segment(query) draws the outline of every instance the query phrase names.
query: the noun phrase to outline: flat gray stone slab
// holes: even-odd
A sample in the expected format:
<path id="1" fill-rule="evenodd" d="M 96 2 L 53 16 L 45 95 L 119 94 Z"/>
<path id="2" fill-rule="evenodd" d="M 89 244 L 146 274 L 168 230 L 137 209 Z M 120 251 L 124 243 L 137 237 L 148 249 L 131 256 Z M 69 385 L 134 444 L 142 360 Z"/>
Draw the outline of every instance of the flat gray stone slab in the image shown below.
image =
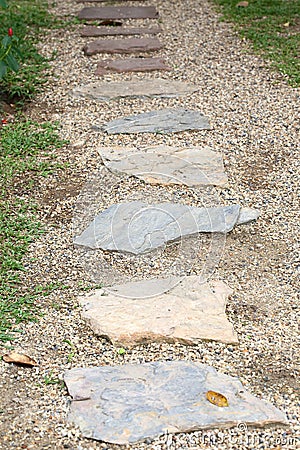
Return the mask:
<path id="1" fill-rule="evenodd" d="M 162 29 L 159 27 L 152 28 L 142 27 L 127 27 L 119 26 L 115 27 L 111 26 L 102 26 L 98 27 L 94 26 L 88 26 L 83 28 L 80 33 L 82 37 L 89 37 L 106 36 L 129 35 L 133 35 L 158 34 L 162 32 Z"/>
<path id="2" fill-rule="evenodd" d="M 176 109 L 163 109 L 139 114 L 111 121 L 107 123 L 102 127 L 94 126 L 94 129 L 103 130 L 110 134 L 150 133 L 172 133 L 190 130 L 194 130 L 211 129 L 207 118 L 203 114 L 198 111 L 188 110 L 181 108 Z"/>
<path id="3" fill-rule="evenodd" d="M 258 211 L 251 209 L 241 209 L 239 205 L 207 208 L 199 208 L 181 204 L 163 203 L 151 205 L 137 201 L 135 202 L 114 204 L 95 217 L 88 227 L 84 230 L 82 234 L 74 239 L 75 244 L 93 249 L 97 249 L 142 254 L 163 246 L 169 242 L 176 241 L 182 238 L 203 232 L 207 233 L 211 232 L 226 233 L 232 230 L 235 225 L 249 222 L 256 219 L 259 215 Z"/>
<path id="4" fill-rule="evenodd" d="M 78 14 L 78 18 L 84 20 L 109 20 L 132 19 L 157 19 L 159 16 L 158 12 L 155 7 L 151 6 L 105 6 L 103 7 L 86 7 L 81 10 Z"/>
<path id="5" fill-rule="evenodd" d="M 245 390 L 239 379 L 217 372 L 213 367 L 198 363 L 182 361 L 148 363 L 139 365 L 107 366 L 71 369 L 63 375 L 70 394 L 73 398 L 67 420 L 79 426 L 84 437 L 117 444 L 129 444 L 168 433 L 188 432 L 210 428 L 222 428 L 234 426 L 240 423 L 260 427 L 270 424 L 288 424 L 285 414 L 266 401 L 257 398 Z M 206 398 L 206 394 L 209 390 L 221 393 L 227 398 L 229 406 L 224 408 L 211 404 Z"/>
<path id="6" fill-rule="evenodd" d="M 128 58 L 130 59 L 110 60 L 104 60 L 99 62 L 95 74 L 98 75 L 102 75 L 110 72 L 110 71 L 119 73 L 126 72 L 148 72 L 158 70 L 171 70 L 171 68 L 166 65 L 165 61 L 161 58 Z"/>
<path id="7" fill-rule="evenodd" d="M 134 98 L 143 97 L 174 98 L 181 96 L 186 96 L 198 90 L 196 86 L 179 81 L 159 79 L 155 79 L 153 80 L 146 80 L 114 82 L 99 82 L 77 87 L 72 92 L 73 95 L 78 98 L 88 98 L 100 101 L 107 101 L 114 100 L 126 97 L 130 97 Z"/>
<path id="8" fill-rule="evenodd" d="M 85 54 L 89 56 L 96 54 L 104 53 L 113 54 L 117 53 L 122 54 L 138 53 L 143 52 L 151 52 L 159 50 L 163 48 L 163 44 L 156 38 L 127 38 L 129 39 L 103 40 L 96 40 L 92 42 L 87 44 L 83 49 Z"/>
<path id="9" fill-rule="evenodd" d="M 139 149 L 118 147 L 103 147 L 98 150 L 104 163 L 113 173 L 131 175 L 151 184 L 157 184 L 170 185 L 175 184 L 191 186 L 212 185 L 224 186 L 228 182 L 227 177 L 224 171 L 222 154 L 214 151 L 208 148 L 193 147 L 185 148 L 177 148 L 165 146 L 160 146 L 156 147 L 150 147 L 139 151 Z"/>
<path id="10" fill-rule="evenodd" d="M 196 344 L 202 340 L 212 340 L 237 344 L 238 340 L 232 325 L 227 319 L 225 311 L 227 297 L 232 291 L 221 281 L 201 284 L 198 276 L 190 276 L 185 278 L 174 277 L 165 279 L 155 279 L 129 283 L 98 290 L 79 299 L 83 309 L 82 315 L 97 335 L 108 338 L 112 343 L 124 346 L 128 346 L 148 342 L 174 342 L 178 341 L 185 344 Z"/>

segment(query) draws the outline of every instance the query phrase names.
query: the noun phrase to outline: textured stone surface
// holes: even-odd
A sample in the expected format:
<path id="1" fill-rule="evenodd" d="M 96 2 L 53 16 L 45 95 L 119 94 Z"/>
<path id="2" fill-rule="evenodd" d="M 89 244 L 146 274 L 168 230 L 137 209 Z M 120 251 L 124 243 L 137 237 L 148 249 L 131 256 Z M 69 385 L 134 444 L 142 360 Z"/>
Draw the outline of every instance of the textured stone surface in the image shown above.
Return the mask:
<path id="1" fill-rule="evenodd" d="M 162 58 L 128 58 L 130 59 L 110 60 L 104 60 L 99 62 L 95 74 L 100 75 L 105 74 L 111 71 L 120 73 L 125 72 L 147 72 L 157 70 L 171 70 L 171 68 L 167 66 Z"/>
<path id="2" fill-rule="evenodd" d="M 127 365 L 111 367 L 75 368 L 66 372 L 64 378 L 72 399 L 68 420 L 78 425 L 84 436 L 111 443 L 122 444 L 132 443 L 166 433 L 188 432 L 201 429 L 230 427 L 241 423 L 249 425 L 264 426 L 268 424 L 287 423 L 286 415 L 266 401 L 258 399 L 245 390 L 239 379 L 217 372 L 213 367 L 202 364 L 183 361 L 172 361 L 168 362 L 158 362 L 136 365 Z M 228 399 L 229 406 L 224 408 L 211 404 L 206 398 L 206 393 L 209 389 L 221 393 Z"/>
<path id="3" fill-rule="evenodd" d="M 81 86 L 78 87 L 73 90 L 73 95 L 76 97 L 90 98 L 99 101 L 106 101 L 113 100 L 125 97 L 151 97 L 170 98 L 174 97 L 185 96 L 198 90 L 196 87 L 192 85 L 179 81 L 159 79 L 155 79 L 153 80 L 146 80 L 114 82 L 99 82 Z"/>
<path id="4" fill-rule="evenodd" d="M 154 34 L 158 34 L 162 32 L 162 29 L 159 27 L 152 28 L 142 27 L 125 27 L 121 26 L 117 27 L 107 26 L 103 26 L 99 27 L 95 26 L 87 26 L 81 30 L 80 34 L 84 37 L 110 36 L 123 35 L 135 35 Z"/>
<path id="5" fill-rule="evenodd" d="M 226 343 L 239 343 L 232 325 L 227 319 L 225 311 L 227 297 L 232 291 L 221 281 L 201 284 L 198 276 L 188 276 L 190 277 L 145 280 L 98 290 L 92 294 L 81 298 L 80 301 L 84 308 L 82 315 L 88 322 L 93 330 L 97 335 L 107 337 L 115 344 L 126 346 L 147 342 L 158 341 L 173 342 L 178 341 L 188 344 L 195 344 L 201 340 L 214 340 Z"/>
<path id="6" fill-rule="evenodd" d="M 76 3 L 106 3 L 109 1 L 107 0 L 77 0 Z M 110 3 L 120 3 L 124 1 L 129 1 L 127 0 L 109 0 Z M 141 2 L 146 0 L 130 0 L 133 1 L 137 1 Z"/>
<path id="7" fill-rule="evenodd" d="M 211 129 L 207 118 L 203 114 L 198 111 L 188 110 L 181 108 L 177 108 L 175 109 L 164 109 L 143 113 L 114 120 L 105 124 L 103 127 L 94 126 L 95 129 L 102 129 L 109 134 L 130 133 L 171 133 L 189 130 L 194 130 Z"/>
<path id="8" fill-rule="evenodd" d="M 118 40 L 113 39 L 105 40 L 97 40 L 87 44 L 83 49 L 86 55 L 88 56 L 100 53 L 108 53 L 113 54 L 115 53 L 126 54 L 144 52 L 150 52 L 159 50 L 163 48 L 163 44 L 156 38 L 129 38 L 127 39 L 122 39 Z"/>
<path id="9" fill-rule="evenodd" d="M 103 20 L 136 19 L 156 19 L 159 15 L 155 7 L 149 6 L 107 6 L 103 7 L 86 7 L 81 10 L 78 15 L 78 19 L 89 20 Z"/>
<path id="10" fill-rule="evenodd" d="M 242 209 L 243 220 L 239 219 L 241 210 L 239 205 L 209 208 L 198 208 L 180 204 L 164 203 L 151 205 L 137 201 L 135 202 L 115 204 L 99 214 L 83 232 L 82 234 L 74 239 L 75 244 L 90 248 L 133 253 L 139 254 L 153 250 L 162 246 L 171 241 L 175 241 L 181 238 L 203 232 L 213 232 L 226 233 L 232 230 L 237 223 L 245 223 L 258 217 L 258 211 L 249 209 L 245 214 Z"/>
<path id="11" fill-rule="evenodd" d="M 188 148 L 179 148 L 163 146 L 145 148 L 142 152 L 135 148 L 111 147 L 105 147 L 98 149 L 104 163 L 112 172 L 131 175 L 135 176 L 151 184 L 181 184 L 189 186 L 210 185 L 217 185 L 224 186 L 227 182 L 227 177 L 224 172 L 222 154 L 214 151 L 208 148 L 192 147 Z"/>

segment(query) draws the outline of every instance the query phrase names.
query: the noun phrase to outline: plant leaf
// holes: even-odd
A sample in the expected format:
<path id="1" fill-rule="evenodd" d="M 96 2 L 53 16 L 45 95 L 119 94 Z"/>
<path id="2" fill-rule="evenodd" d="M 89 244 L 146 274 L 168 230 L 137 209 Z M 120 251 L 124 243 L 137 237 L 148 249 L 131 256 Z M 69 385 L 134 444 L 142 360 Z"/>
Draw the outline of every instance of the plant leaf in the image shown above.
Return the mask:
<path id="1" fill-rule="evenodd" d="M 0 7 L 5 8 L 7 8 L 7 5 L 6 0 L 0 0 Z"/>
<path id="2" fill-rule="evenodd" d="M 11 42 L 11 38 L 7 35 L 2 39 L 2 45 L 5 50 Z"/>
<path id="3" fill-rule="evenodd" d="M 7 71 L 7 66 L 4 61 L 0 61 L 0 79 L 2 79 L 5 75 Z"/>
<path id="4" fill-rule="evenodd" d="M 227 398 L 223 395 L 219 393 L 213 391 L 209 391 L 206 393 L 206 397 L 209 402 L 219 407 L 228 407 L 229 405 Z"/>
<path id="5" fill-rule="evenodd" d="M 12 54 L 8 54 L 6 58 L 7 66 L 8 64 L 9 68 L 15 72 L 17 72 L 19 69 L 19 65 L 17 61 L 13 55 Z"/>
<path id="6" fill-rule="evenodd" d="M 11 353 L 3 355 L 3 359 L 5 362 L 19 364 L 29 366 L 36 366 L 37 364 L 37 362 L 30 357 L 26 355 L 20 354 L 15 352 L 11 352 Z"/>
<path id="7" fill-rule="evenodd" d="M 125 354 L 126 352 L 127 351 L 123 348 L 119 348 L 118 350 L 118 354 L 121 355 Z"/>

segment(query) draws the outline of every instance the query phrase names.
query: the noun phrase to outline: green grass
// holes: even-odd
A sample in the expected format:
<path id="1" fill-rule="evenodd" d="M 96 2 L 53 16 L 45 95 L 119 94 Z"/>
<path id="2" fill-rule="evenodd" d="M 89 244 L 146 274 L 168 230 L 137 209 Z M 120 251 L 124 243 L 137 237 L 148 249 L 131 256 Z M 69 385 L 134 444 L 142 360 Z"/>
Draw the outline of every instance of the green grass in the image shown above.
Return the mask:
<path id="1" fill-rule="evenodd" d="M 30 244 L 42 231 L 40 223 L 36 220 L 36 207 L 29 199 L 30 189 L 40 177 L 44 177 L 61 166 L 55 160 L 53 153 L 55 149 L 62 147 L 66 142 L 61 140 L 57 133 L 57 125 L 48 123 L 41 124 L 31 121 L 19 119 L 16 123 L 0 128 L 0 250 L 1 254 L 0 277 L 0 341 L 4 342 L 12 339 L 11 331 L 17 332 L 17 325 L 21 322 L 35 319 L 38 308 L 37 300 L 43 295 L 47 294 L 57 287 L 56 285 L 36 286 L 32 288 L 24 288 L 21 282 L 20 274 L 25 271 L 22 260 L 27 251 Z"/>
<path id="2" fill-rule="evenodd" d="M 47 59 L 40 55 L 36 49 L 35 45 L 45 34 L 48 29 L 57 27 L 66 26 L 60 21 L 49 13 L 47 3 L 43 0 L 12 0 L 8 0 L 8 9 L 0 9 L 1 16 L 0 25 L 0 38 L 6 35 L 9 27 L 12 27 L 15 35 L 19 38 L 22 57 L 21 65 L 20 69 L 17 73 L 9 72 L 0 83 L 0 92 L 11 99 L 20 102 L 32 99 L 39 90 L 45 81 L 46 77 L 46 72 L 49 66 Z"/>
<path id="3" fill-rule="evenodd" d="M 289 83 L 294 86 L 300 86 L 300 0 L 249 0 L 249 5 L 246 7 L 236 7 L 240 0 L 213 0 L 216 4 L 220 6 L 224 19 L 228 20 L 235 23 L 240 34 L 251 41 L 254 49 L 268 59 L 275 68 L 287 76 Z"/>

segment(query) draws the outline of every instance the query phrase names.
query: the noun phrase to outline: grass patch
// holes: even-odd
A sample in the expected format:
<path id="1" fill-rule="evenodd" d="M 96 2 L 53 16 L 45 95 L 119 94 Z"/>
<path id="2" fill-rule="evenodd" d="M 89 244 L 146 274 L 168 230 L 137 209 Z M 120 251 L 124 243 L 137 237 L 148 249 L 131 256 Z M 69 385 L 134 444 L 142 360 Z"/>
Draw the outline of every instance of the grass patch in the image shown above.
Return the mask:
<path id="1" fill-rule="evenodd" d="M 294 86 L 300 86 L 300 0 L 249 0 L 248 7 L 236 7 L 240 0 L 214 0 L 215 3 L 221 7 L 221 11 L 225 19 L 235 23 L 240 34 L 251 41 L 254 49 L 270 61 L 274 67 L 287 76 L 290 84 Z"/>
<path id="2" fill-rule="evenodd" d="M 12 100 L 22 101 L 31 100 L 41 87 L 45 80 L 45 71 L 49 68 L 47 60 L 36 51 L 35 45 L 48 29 L 61 27 L 63 23 L 48 12 L 48 5 L 46 1 L 42 0 L 12 0 L 8 0 L 8 9 L 1 9 L 0 34 L 1 37 L 7 35 L 8 28 L 12 27 L 15 35 L 19 38 L 19 45 L 22 56 L 21 67 L 17 73 L 9 72 L 7 74 L 0 83 L 0 90 L 2 94 Z"/>
<path id="3" fill-rule="evenodd" d="M 38 307 L 37 300 L 41 295 L 46 295 L 58 286 L 53 285 L 49 286 L 36 286 L 32 288 L 24 288 L 21 283 L 20 273 L 25 271 L 22 261 L 23 256 L 27 252 L 29 244 L 42 232 L 41 226 L 36 217 L 36 209 L 34 204 L 27 199 L 30 189 L 39 177 L 47 175 L 61 166 L 55 161 L 53 153 L 55 149 L 62 147 L 67 142 L 60 139 L 57 133 L 57 125 L 48 123 L 40 124 L 36 122 L 20 119 L 17 123 L 11 124 L 0 129 L 0 250 L 1 254 L 0 277 L 0 341 L 4 342 L 12 339 L 11 330 L 17 332 L 17 325 L 21 322 L 35 319 Z"/>

